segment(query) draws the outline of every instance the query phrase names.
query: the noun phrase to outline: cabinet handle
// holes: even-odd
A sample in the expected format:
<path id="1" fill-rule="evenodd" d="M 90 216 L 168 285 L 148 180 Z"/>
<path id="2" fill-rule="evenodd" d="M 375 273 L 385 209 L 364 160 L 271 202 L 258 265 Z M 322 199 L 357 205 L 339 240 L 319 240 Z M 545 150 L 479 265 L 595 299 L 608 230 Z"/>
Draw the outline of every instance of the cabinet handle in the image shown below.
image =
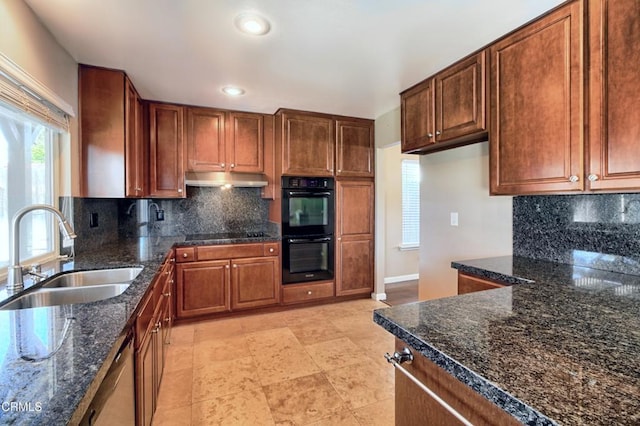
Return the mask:
<path id="1" fill-rule="evenodd" d="M 418 386 L 422 390 L 426 393 L 451 414 L 459 420 L 463 424 L 466 426 L 472 426 L 474 425 L 465 418 L 452 407 L 438 396 L 438 395 L 425 385 L 410 372 L 399 364 L 412 361 L 413 357 L 410 350 L 406 347 L 400 352 L 395 352 L 393 356 L 388 353 L 384 355 L 385 359 L 390 363 L 399 371 Z"/>
<path id="2" fill-rule="evenodd" d="M 579 177 L 576 175 L 572 175 L 569 177 L 569 181 L 573 183 L 577 182 L 579 181 Z"/>
<path id="3" fill-rule="evenodd" d="M 590 174 L 588 177 L 588 180 L 591 182 L 597 181 L 599 179 L 598 175 L 594 174 Z"/>
<path id="4" fill-rule="evenodd" d="M 437 130 L 436 132 L 436 136 L 437 136 L 441 135 L 441 131 Z"/>

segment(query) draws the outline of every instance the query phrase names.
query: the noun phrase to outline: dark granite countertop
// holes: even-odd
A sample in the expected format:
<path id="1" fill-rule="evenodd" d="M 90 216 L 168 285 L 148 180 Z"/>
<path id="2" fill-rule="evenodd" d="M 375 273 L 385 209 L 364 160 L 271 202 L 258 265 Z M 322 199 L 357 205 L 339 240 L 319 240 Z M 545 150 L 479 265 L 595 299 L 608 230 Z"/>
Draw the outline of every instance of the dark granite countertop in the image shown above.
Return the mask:
<path id="1" fill-rule="evenodd" d="M 98 302 L 0 312 L 0 424 L 40 424 L 63 425 L 79 421 L 98 388 L 110 365 L 109 361 L 116 353 L 134 319 L 133 315 L 169 250 L 176 245 L 226 244 L 265 241 L 280 241 L 279 237 L 271 235 L 253 238 L 213 239 L 185 241 L 185 237 L 146 237 L 125 240 L 103 246 L 99 251 L 77 255 L 71 260 L 60 260 L 43 265 L 42 272 L 51 275 L 70 270 L 101 269 L 137 265 L 145 267 L 122 295 Z M 0 302 L 9 298 L 3 286 L 0 292 Z M 23 358 L 47 358 L 35 362 Z M 31 283 L 25 279 L 25 286 Z"/>
<path id="2" fill-rule="evenodd" d="M 374 312 L 374 321 L 461 381 L 511 414 L 523 424 L 538 425 L 550 424 L 583 425 L 640 425 L 640 370 L 638 362 L 640 351 L 640 277 L 570 265 L 512 256 L 455 262 L 451 265 L 464 272 L 513 284 L 503 288 L 381 309 Z"/>

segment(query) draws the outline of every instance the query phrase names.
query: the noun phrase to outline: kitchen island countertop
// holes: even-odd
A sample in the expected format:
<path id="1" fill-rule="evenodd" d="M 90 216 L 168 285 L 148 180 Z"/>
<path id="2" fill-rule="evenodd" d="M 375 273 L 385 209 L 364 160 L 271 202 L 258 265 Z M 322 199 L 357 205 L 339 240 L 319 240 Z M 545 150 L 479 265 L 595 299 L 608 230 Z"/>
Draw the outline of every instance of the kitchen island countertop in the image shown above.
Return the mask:
<path id="1" fill-rule="evenodd" d="M 136 310 L 168 252 L 173 246 L 224 244 L 279 241 L 279 236 L 268 235 L 251 238 L 185 240 L 185 236 L 167 237 L 146 237 L 127 239 L 101 246 L 99 250 L 80 254 L 71 259 L 64 259 L 43 265 L 42 272 L 48 275 L 74 270 L 100 269 L 138 265 L 144 268 L 121 296 L 96 302 L 0 312 L 0 423 L 26 425 L 46 424 L 57 425 L 75 424 L 79 421 L 109 368 L 108 361 L 113 358 L 124 338 L 124 332 L 133 325 Z M 9 297 L 4 287 L 0 291 L 0 302 Z M 31 284 L 25 279 L 25 287 Z"/>
<path id="2" fill-rule="evenodd" d="M 452 266 L 462 272 L 511 284 L 502 288 L 429 301 L 396 306 L 374 311 L 374 321 L 418 352 L 525 424 L 602 425 L 640 425 L 640 369 L 637 364 L 640 351 L 640 277 L 636 276 L 518 257 L 503 257 L 453 262 Z"/>

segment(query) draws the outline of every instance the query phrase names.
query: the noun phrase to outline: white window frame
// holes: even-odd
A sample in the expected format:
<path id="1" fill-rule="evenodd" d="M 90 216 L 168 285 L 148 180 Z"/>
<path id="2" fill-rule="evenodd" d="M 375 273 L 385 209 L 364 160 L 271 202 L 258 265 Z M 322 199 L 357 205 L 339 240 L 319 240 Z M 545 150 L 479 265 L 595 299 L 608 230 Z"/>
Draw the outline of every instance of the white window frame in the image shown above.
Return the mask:
<path id="1" fill-rule="evenodd" d="M 420 246 L 420 172 L 419 161 L 414 159 L 401 159 L 402 189 L 402 223 L 401 228 L 402 232 L 402 241 L 398 248 L 401 250 L 417 250 Z M 410 188 L 410 182 L 407 181 L 409 172 L 406 168 L 410 167 L 417 172 L 417 188 Z M 413 234 L 417 235 L 417 241 L 408 239 L 408 234 Z M 409 195 L 407 191 L 414 189 L 417 192 Z M 407 206 L 407 203 L 413 201 L 415 205 Z M 407 208 L 413 208 L 414 212 L 409 212 Z M 410 219 L 413 223 L 407 223 Z M 407 217 L 410 213 L 412 217 Z"/>

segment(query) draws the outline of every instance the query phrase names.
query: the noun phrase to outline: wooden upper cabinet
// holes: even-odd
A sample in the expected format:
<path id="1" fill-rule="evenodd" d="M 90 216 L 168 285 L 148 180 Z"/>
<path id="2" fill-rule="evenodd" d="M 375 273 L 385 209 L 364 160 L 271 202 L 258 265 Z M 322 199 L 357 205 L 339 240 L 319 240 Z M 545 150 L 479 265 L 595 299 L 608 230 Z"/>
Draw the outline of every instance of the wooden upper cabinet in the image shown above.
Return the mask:
<path id="1" fill-rule="evenodd" d="M 230 171 L 238 172 L 261 173 L 265 172 L 264 160 L 265 132 L 265 120 L 264 115 L 260 114 L 237 112 L 229 112 L 227 124 L 227 161 Z"/>
<path id="2" fill-rule="evenodd" d="M 183 107 L 169 104 L 151 103 L 148 105 L 149 121 L 150 165 L 150 195 L 154 197 L 173 198 L 185 198 L 184 181 L 184 111 Z"/>
<path id="3" fill-rule="evenodd" d="M 491 121 L 490 138 L 490 189 L 492 194 L 516 194 L 573 191 L 579 191 L 584 188 L 583 169 L 583 76 L 583 13 L 581 1 L 575 1 L 558 8 L 530 24 L 514 32 L 490 46 Z"/>
<path id="4" fill-rule="evenodd" d="M 434 122 L 435 118 L 434 113 L 435 106 L 434 85 L 432 79 L 429 79 L 406 91 L 401 94 L 401 149 L 403 153 L 409 153 L 418 152 L 431 145 L 435 144 L 434 133 Z"/>
<path id="5" fill-rule="evenodd" d="M 225 112 L 220 110 L 205 108 L 198 108 L 188 107 L 187 112 L 187 171 L 224 171 L 226 166 L 225 147 Z"/>
<path id="6" fill-rule="evenodd" d="M 486 139 L 486 52 L 482 51 L 460 61 L 401 94 L 402 153 L 427 153 Z"/>
<path id="7" fill-rule="evenodd" d="M 589 122 L 589 160 L 585 169 L 589 188 L 593 190 L 640 190 L 640 120 L 637 115 L 640 110 L 640 78 L 638 78 L 638 66 L 640 62 L 640 2 L 636 0 L 589 0 L 589 49 L 590 53 Z"/>
<path id="8" fill-rule="evenodd" d="M 239 112 L 205 108 L 187 107 L 187 170 L 195 172 L 208 172 L 225 171 L 251 173 L 262 173 L 266 170 L 264 166 L 265 126 L 265 116 L 261 114 Z"/>
<path id="9" fill-rule="evenodd" d="M 277 114 L 277 131 L 281 139 L 277 141 L 281 156 L 282 175 L 321 176 L 334 176 L 334 147 L 335 143 L 334 124 L 332 117 L 320 114 L 281 110 Z"/>
<path id="10" fill-rule="evenodd" d="M 336 176 L 365 177 L 374 177 L 374 128 L 373 121 L 369 120 L 343 119 L 336 120 L 336 161 L 337 165 Z"/>
<path id="11" fill-rule="evenodd" d="M 80 196 L 106 198 L 141 197 L 146 195 L 145 143 L 142 134 L 142 114 L 139 96 L 123 71 L 79 65 L 79 113 L 80 165 Z"/>
<path id="12" fill-rule="evenodd" d="M 486 79 L 486 52 L 482 51 L 454 65 L 439 73 L 434 77 L 436 98 L 435 106 L 435 140 L 439 143 L 480 134 L 486 131 Z"/>

